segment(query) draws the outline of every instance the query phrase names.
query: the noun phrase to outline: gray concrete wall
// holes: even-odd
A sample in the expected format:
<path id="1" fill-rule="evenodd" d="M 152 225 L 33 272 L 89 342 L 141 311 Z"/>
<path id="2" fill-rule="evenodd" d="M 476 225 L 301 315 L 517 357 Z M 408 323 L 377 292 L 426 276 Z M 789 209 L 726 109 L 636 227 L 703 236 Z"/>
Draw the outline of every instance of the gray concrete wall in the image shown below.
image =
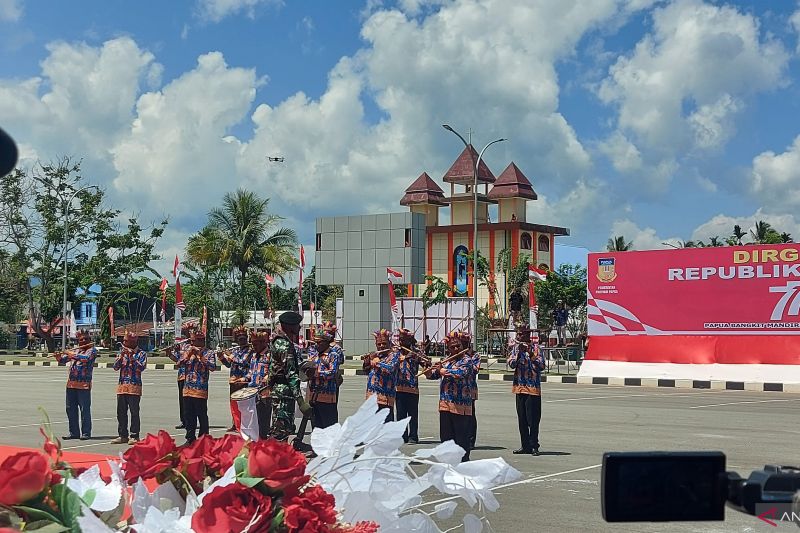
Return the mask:
<path id="1" fill-rule="evenodd" d="M 403 212 L 387 214 L 319 218 L 315 221 L 319 244 L 315 256 L 316 283 L 320 285 L 344 285 L 342 328 L 343 347 L 352 355 L 364 353 L 374 348 L 372 332 L 381 328 L 391 328 L 391 316 L 386 269 L 391 268 L 403 274 L 402 278 L 393 281 L 397 284 L 424 284 L 426 247 L 425 216 L 418 213 Z M 406 246 L 406 235 L 411 237 L 410 246 Z"/>

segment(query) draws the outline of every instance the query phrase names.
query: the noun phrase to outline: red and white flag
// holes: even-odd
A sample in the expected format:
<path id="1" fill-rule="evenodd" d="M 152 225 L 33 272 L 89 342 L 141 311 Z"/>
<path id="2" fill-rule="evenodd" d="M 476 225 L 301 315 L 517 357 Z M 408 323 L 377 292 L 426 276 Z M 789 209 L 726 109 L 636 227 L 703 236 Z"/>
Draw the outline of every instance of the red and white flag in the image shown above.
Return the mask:
<path id="1" fill-rule="evenodd" d="M 177 281 L 179 278 L 180 274 L 182 270 L 182 264 L 181 264 L 177 254 L 176 254 L 173 267 L 173 276 Z"/>
<path id="2" fill-rule="evenodd" d="M 400 314 L 398 305 L 396 299 L 393 285 L 392 278 L 402 278 L 403 274 L 397 271 L 387 267 L 387 271 L 388 287 L 391 309 L 395 320 L 399 320 Z"/>
<path id="3" fill-rule="evenodd" d="M 533 282 L 537 280 L 544 281 L 547 279 L 548 270 L 544 268 L 536 267 L 533 265 L 529 265 L 529 281 Z"/>
<path id="4" fill-rule="evenodd" d="M 168 285 L 167 277 L 163 277 L 159 289 L 162 293 L 161 314 L 160 312 L 162 322 L 166 322 L 166 296 Z"/>
<path id="5" fill-rule="evenodd" d="M 185 311 L 185 305 L 183 301 L 182 291 L 181 286 L 180 280 L 178 277 L 176 280 L 175 296 L 176 300 L 175 304 L 175 308 L 180 310 L 181 312 Z"/>
<path id="6" fill-rule="evenodd" d="M 108 314 L 110 326 L 110 333 L 112 340 L 116 338 L 115 325 L 114 314 L 114 310 L 113 306 L 109 306 L 108 310 Z"/>

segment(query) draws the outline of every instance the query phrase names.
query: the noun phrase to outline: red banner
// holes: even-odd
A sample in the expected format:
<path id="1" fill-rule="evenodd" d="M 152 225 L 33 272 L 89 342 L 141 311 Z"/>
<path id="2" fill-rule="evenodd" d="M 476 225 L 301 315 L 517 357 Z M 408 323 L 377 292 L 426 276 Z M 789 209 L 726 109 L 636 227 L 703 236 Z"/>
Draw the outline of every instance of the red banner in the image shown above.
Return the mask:
<path id="1" fill-rule="evenodd" d="M 767 334 L 800 335 L 800 244 L 684 249 L 590 254 L 588 268 L 589 297 L 588 302 L 589 335 L 596 336 L 643 334 L 656 335 L 673 334 L 694 335 Z"/>
<path id="2" fill-rule="evenodd" d="M 586 360 L 649 363 L 710 364 L 800 364 L 800 244 L 786 244 L 603 253 L 590 253 L 588 263 L 588 332 L 592 339 Z"/>
<path id="3" fill-rule="evenodd" d="M 108 310 L 108 314 L 110 326 L 110 334 L 112 339 L 116 339 L 115 331 L 114 310 L 112 306 L 109 306 Z"/>

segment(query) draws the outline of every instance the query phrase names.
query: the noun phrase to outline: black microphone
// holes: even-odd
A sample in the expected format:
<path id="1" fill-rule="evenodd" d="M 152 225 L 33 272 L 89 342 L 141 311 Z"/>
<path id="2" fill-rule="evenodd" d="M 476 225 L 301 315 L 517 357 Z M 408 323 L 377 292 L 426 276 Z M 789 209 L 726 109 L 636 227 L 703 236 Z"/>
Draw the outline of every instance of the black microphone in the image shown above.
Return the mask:
<path id="1" fill-rule="evenodd" d="M 0 127 L 0 176 L 4 176 L 12 171 L 17 163 L 18 155 L 18 151 L 15 143 L 11 137 L 4 131 Z"/>

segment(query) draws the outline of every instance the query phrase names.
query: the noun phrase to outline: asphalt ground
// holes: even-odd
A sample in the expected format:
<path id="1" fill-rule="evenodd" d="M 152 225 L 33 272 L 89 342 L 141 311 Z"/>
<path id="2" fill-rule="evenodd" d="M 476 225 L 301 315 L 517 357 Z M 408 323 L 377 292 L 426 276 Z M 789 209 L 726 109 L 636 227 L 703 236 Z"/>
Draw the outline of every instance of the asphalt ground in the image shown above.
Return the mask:
<path id="1" fill-rule="evenodd" d="M 513 456 L 519 442 L 510 382 L 480 382 L 478 445 L 471 455 L 475 459 L 501 456 L 524 474 L 521 481 L 497 492 L 502 508 L 488 516 L 495 532 L 531 531 L 634 531 L 651 532 L 674 531 L 737 531 L 746 532 L 796 530 L 795 524 L 781 524 L 776 528 L 747 515 L 727 509 L 725 522 L 606 524 L 600 514 L 600 463 L 604 451 L 663 450 L 722 450 L 727 456 L 728 468 L 745 476 L 766 464 L 800 464 L 799 395 L 785 393 L 621 387 L 568 384 L 544 384 L 541 434 L 542 456 Z M 64 405 L 66 368 L 4 367 L 0 369 L 0 445 L 40 447 L 40 406 L 48 413 L 58 436 L 67 432 Z M 126 447 L 107 444 L 116 434 L 116 373 L 110 369 L 95 369 L 92 410 L 94 425 L 92 441 L 65 441 L 64 449 L 116 455 Z M 177 391 L 174 372 L 153 370 L 145 373 L 142 412 L 143 433 L 166 428 L 182 443 L 183 432 L 173 429 L 177 422 Z M 430 381 L 422 384 L 420 434 L 422 447 L 438 444 L 437 385 Z M 219 436 L 230 424 L 227 379 L 225 371 L 213 375 L 209 405 L 212 432 Z M 355 411 L 364 398 L 365 377 L 347 377 L 341 389 L 340 420 Z M 442 499 L 440 495 L 430 494 L 426 501 Z"/>

